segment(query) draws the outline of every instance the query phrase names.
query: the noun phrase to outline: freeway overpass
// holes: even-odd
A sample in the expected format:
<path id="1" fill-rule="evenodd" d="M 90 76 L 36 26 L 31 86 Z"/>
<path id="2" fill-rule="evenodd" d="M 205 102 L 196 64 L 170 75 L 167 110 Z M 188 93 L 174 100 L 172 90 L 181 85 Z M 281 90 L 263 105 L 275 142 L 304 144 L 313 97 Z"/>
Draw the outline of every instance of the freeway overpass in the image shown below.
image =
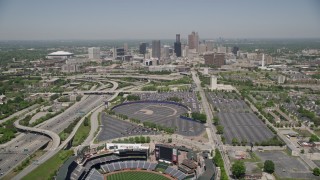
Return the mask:
<path id="1" fill-rule="evenodd" d="M 114 90 L 107 90 L 103 91 L 79 91 L 65 92 L 61 93 L 64 95 L 68 95 L 78 93 L 76 94 L 91 95 L 101 95 L 106 94 L 110 95 L 116 93 L 121 93 L 119 92 L 126 93 L 157 93 L 157 91 L 134 91 L 126 90 L 128 91 Z"/>
<path id="2" fill-rule="evenodd" d="M 51 150 L 54 150 L 59 147 L 60 143 L 60 137 L 55 133 L 51 131 L 43 129 L 33 127 L 29 127 L 25 126 L 19 124 L 20 120 L 14 122 L 14 126 L 18 129 L 25 131 L 28 131 L 33 132 L 47 136 L 51 138 L 53 143 L 52 142 L 52 146 Z"/>

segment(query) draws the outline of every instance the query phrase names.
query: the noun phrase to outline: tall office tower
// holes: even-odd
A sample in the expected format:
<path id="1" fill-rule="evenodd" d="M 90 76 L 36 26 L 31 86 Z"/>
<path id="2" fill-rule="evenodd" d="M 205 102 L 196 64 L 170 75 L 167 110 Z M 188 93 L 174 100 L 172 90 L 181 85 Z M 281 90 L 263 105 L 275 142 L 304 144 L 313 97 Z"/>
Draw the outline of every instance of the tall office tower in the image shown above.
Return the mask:
<path id="1" fill-rule="evenodd" d="M 239 47 L 235 46 L 232 48 L 232 53 L 235 55 L 237 55 L 238 50 L 239 52 Z"/>
<path id="2" fill-rule="evenodd" d="M 160 40 L 153 40 L 152 43 L 152 57 L 154 58 L 158 58 L 158 60 L 160 60 L 161 54 L 161 47 Z"/>
<path id="3" fill-rule="evenodd" d="M 206 40 L 205 43 L 207 47 L 207 51 L 213 51 L 214 48 L 214 44 L 212 40 Z"/>
<path id="4" fill-rule="evenodd" d="M 199 37 L 198 32 L 196 32 L 195 37 L 195 45 L 194 45 L 197 52 L 199 51 Z"/>
<path id="5" fill-rule="evenodd" d="M 183 57 L 187 57 L 189 52 L 189 47 L 186 45 L 184 48 L 183 53 Z"/>
<path id="6" fill-rule="evenodd" d="M 124 43 L 124 50 L 126 54 L 128 51 L 128 43 Z"/>
<path id="7" fill-rule="evenodd" d="M 180 34 L 176 34 L 176 42 L 180 42 Z"/>
<path id="8" fill-rule="evenodd" d="M 199 45 L 199 37 L 198 33 L 193 31 L 189 36 L 188 34 L 188 45 L 190 49 L 196 49 L 196 51 L 198 51 Z"/>
<path id="9" fill-rule="evenodd" d="M 200 53 L 203 53 L 207 51 L 207 47 L 206 44 L 200 44 L 198 50 L 199 48 L 198 52 Z"/>
<path id="10" fill-rule="evenodd" d="M 145 42 L 141 42 L 139 48 L 139 53 L 142 54 L 146 54 L 146 50 L 147 44 Z"/>
<path id="11" fill-rule="evenodd" d="M 100 59 L 100 48 L 98 47 L 90 47 L 92 48 L 88 48 L 88 51 L 89 59 Z"/>
<path id="12" fill-rule="evenodd" d="M 189 49 L 195 49 L 195 32 L 193 32 L 189 35 L 188 36 L 188 43 Z"/>
<path id="13" fill-rule="evenodd" d="M 163 53 L 164 53 L 163 57 L 165 58 L 169 58 L 170 56 L 169 57 L 170 50 L 170 46 L 165 45 L 163 49 Z"/>
<path id="14" fill-rule="evenodd" d="M 181 57 L 181 45 L 180 38 L 180 34 L 176 34 L 176 42 L 174 44 L 174 51 L 177 57 Z"/>

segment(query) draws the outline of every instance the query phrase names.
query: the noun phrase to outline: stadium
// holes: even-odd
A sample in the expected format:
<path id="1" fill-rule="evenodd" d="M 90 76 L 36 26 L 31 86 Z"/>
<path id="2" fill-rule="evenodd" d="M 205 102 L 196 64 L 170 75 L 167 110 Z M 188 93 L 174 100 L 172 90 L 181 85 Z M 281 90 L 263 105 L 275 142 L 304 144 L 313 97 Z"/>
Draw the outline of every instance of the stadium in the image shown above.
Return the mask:
<path id="1" fill-rule="evenodd" d="M 185 147 L 167 145 L 165 144 L 156 144 L 154 148 L 150 148 L 149 146 L 144 146 L 140 144 L 115 144 L 112 143 L 99 146 L 95 148 L 86 147 L 70 160 L 65 163 L 60 169 L 58 173 L 57 179 L 67 179 L 76 180 L 80 179 L 91 180 L 110 180 L 143 179 L 166 180 L 200 179 L 206 179 L 207 176 L 213 177 L 214 171 L 212 160 L 207 159 L 200 153 L 195 152 Z"/>

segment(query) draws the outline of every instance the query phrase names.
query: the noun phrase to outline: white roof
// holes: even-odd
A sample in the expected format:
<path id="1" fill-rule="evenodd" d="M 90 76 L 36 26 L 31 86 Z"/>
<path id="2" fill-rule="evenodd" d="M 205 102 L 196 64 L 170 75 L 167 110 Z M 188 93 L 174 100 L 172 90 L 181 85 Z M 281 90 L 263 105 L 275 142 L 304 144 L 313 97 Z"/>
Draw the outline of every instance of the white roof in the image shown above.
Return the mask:
<path id="1" fill-rule="evenodd" d="M 48 54 L 50 56 L 65 56 L 72 55 L 74 54 L 69 52 L 63 51 L 58 51 Z"/>

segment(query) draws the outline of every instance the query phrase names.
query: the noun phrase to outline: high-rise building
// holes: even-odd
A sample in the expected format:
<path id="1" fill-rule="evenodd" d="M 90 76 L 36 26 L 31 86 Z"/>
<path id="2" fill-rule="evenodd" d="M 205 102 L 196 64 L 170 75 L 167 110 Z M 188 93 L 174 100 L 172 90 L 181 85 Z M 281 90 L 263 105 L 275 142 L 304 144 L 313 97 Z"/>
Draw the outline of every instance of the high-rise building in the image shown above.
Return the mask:
<path id="1" fill-rule="evenodd" d="M 211 51 L 209 52 L 213 51 L 214 47 L 214 42 L 211 40 L 206 40 L 205 43 L 207 47 L 207 51 Z"/>
<path id="2" fill-rule="evenodd" d="M 126 54 L 128 51 L 128 43 L 124 43 L 124 50 Z"/>
<path id="3" fill-rule="evenodd" d="M 92 48 L 88 48 L 88 51 L 89 59 L 100 59 L 100 48 L 98 47 L 90 47 Z"/>
<path id="4" fill-rule="evenodd" d="M 232 53 L 235 55 L 237 55 L 238 50 L 239 52 L 239 47 L 235 46 L 232 48 Z"/>
<path id="5" fill-rule="evenodd" d="M 181 45 L 180 38 L 180 34 L 176 34 L 176 42 L 174 44 L 174 51 L 177 57 L 181 57 Z"/>
<path id="6" fill-rule="evenodd" d="M 225 65 L 225 54 L 223 53 L 208 53 L 204 55 L 205 64 L 208 65 L 213 65 L 219 68 L 223 65 Z"/>
<path id="7" fill-rule="evenodd" d="M 147 43 L 143 42 L 141 42 L 139 48 L 139 53 L 142 54 L 146 54 L 146 51 Z"/>
<path id="8" fill-rule="evenodd" d="M 195 48 L 198 53 L 199 50 L 199 36 L 197 31 L 195 34 Z"/>
<path id="9" fill-rule="evenodd" d="M 183 57 L 187 57 L 189 53 L 189 46 L 186 45 L 184 48 L 183 53 Z"/>
<path id="10" fill-rule="evenodd" d="M 193 31 L 189 36 L 188 34 L 188 45 L 190 49 L 196 49 L 197 52 L 199 49 L 198 50 L 199 46 L 199 37 L 198 33 Z"/>
<path id="11" fill-rule="evenodd" d="M 164 53 L 163 57 L 165 58 L 169 58 L 170 56 L 169 57 L 170 50 L 170 46 L 165 45 L 163 49 L 163 53 Z"/>
<path id="12" fill-rule="evenodd" d="M 160 59 L 161 55 L 161 47 L 160 40 L 153 40 L 152 43 L 152 56 L 153 58 L 157 58 Z"/>
<path id="13" fill-rule="evenodd" d="M 195 49 L 195 44 L 194 46 L 195 42 L 194 44 L 195 38 L 193 33 L 195 32 L 191 33 L 192 34 L 188 35 L 188 43 L 189 49 Z"/>
<path id="14" fill-rule="evenodd" d="M 207 47 L 206 44 L 200 44 L 198 49 L 200 50 L 197 52 L 201 53 L 205 53 L 207 51 Z"/>

